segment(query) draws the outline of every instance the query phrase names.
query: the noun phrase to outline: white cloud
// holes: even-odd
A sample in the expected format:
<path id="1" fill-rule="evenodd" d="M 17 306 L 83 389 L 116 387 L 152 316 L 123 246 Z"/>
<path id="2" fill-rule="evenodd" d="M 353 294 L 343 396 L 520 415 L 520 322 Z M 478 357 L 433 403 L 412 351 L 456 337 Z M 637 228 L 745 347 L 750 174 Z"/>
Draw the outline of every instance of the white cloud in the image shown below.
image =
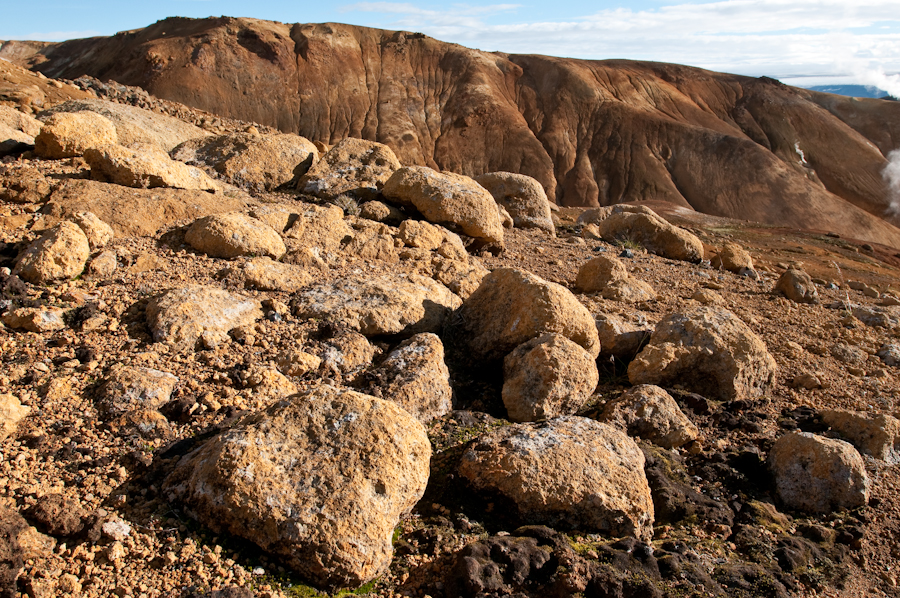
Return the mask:
<path id="1" fill-rule="evenodd" d="M 103 33 L 93 30 L 82 30 L 80 31 L 63 31 L 35 32 L 24 35 L 19 35 L 3 38 L 8 41 L 13 40 L 51 41 L 60 41 L 99 36 Z"/>

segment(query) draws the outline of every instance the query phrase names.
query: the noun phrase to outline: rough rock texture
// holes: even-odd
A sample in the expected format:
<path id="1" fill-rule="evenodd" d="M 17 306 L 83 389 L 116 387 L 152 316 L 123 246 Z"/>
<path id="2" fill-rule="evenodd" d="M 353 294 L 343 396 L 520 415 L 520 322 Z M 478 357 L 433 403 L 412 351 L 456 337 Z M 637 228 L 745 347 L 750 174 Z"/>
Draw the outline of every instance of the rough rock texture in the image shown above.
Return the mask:
<path id="1" fill-rule="evenodd" d="M 588 293 L 602 291 L 609 285 L 613 283 L 627 280 L 631 277 L 624 264 L 616 258 L 607 256 L 598 256 L 588 261 L 579 268 L 575 284 L 577 289 L 582 292 Z"/>
<path id="2" fill-rule="evenodd" d="M 464 234 L 488 243 L 503 243 L 503 230 L 494 199 L 485 189 L 468 177 L 447 172 L 441 173 L 426 167 L 413 166 L 400 168 L 386 182 L 382 191 L 386 199 L 405 205 L 413 205 L 430 222 L 443 224 Z"/>
<path id="3" fill-rule="evenodd" d="M 430 251 L 438 248 L 444 243 L 444 233 L 442 228 L 423 221 L 411 220 L 405 220 L 399 225 L 398 237 L 406 246 L 424 249 Z"/>
<path id="4" fill-rule="evenodd" d="M 625 206 L 615 206 L 609 216 L 598 221 L 598 234 L 608 242 L 628 241 L 639 244 L 648 251 L 667 258 L 693 262 L 698 262 L 703 259 L 704 253 L 703 243 L 694 235 L 669 223 L 648 208 L 644 207 L 638 210 Z"/>
<path id="5" fill-rule="evenodd" d="M 776 284 L 774 290 L 781 293 L 790 300 L 799 303 L 806 303 L 815 304 L 819 302 L 819 296 L 815 284 L 809 275 L 801 269 L 797 267 L 791 267 L 781 275 Z"/>
<path id="6" fill-rule="evenodd" d="M 464 454 L 458 471 L 475 489 L 498 494 L 512 503 L 525 522 L 587 530 L 594 530 L 614 536 L 631 536 L 644 539 L 651 538 L 654 517 L 652 500 L 643 469 L 645 457 L 634 441 L 613 427 L 581 417 L 565 416 L 541 423 L 511 425 L 492 430 L 482 435 Z"/>
<path id="7" fill-rule="evenodd" d="M 41 333 L 64 329 L 66 325 L 63 318 L 64 310 L 57 308 L 29 308 L 25 307 L 12 310 L 3 314 L 2 320 L 5 325 L 13 329 L 19 329 L 26 330 L 30 332 Z"/>
<path id="8" fill-rule="evenodd" d="M 181 500 L 194 516 L 214 529 L 239 535 L 284 558 L 288 565 L 317 584 L 329 587 L 356 587 L 383 573 L 389 565 L 392 553 L 391 537 L 401 514 L 410 509 L 423 494 L 428 477 L 431 448 L 424 427 L 395 403 L 349 391 L 323 386 L 250 417 L 229 430 L 213 438 L 182 459 L 164 484 L 168 492 Z"/>
<path id="9" fill-rule="evenodd" d="M 822 437 L 806 432 L 791 432 L 778 439 L 769 454 L 768 462 L 774 476 L 777 492 L 781 499 L 789 508 L 816 513 L 827 513 L 835 510 L 856 508 L 867 504 L 869 492 L 869 481 L 862 458 L 852 445 L 844 441 Z"/>
<path id="10" fill-rule="evenodd" d="M 825 410 L 820 413 L 823 422 L 836 432 L 849 441 L 860 451 L 891 464 L 900 464 L 900 420 L 887 414 L 870 414 L 833 410 Z"/>
<path id="11" fill-rule="evenodd" d="M 440 257 L 436 257 L 433 261 L 433 277 L 439 282 L 445 285 L 453 292 L 464 300 L 468 299 L 480 285 L 485 276 L 489 274 L 488 270 L 477 261 L 467 262 Z"/>
<path id="12" fill-rule="evenodd" d="M 350 277 L 328 284 L 319 284 L 297 293 L 292 299 L 291 304 L 294 315 L 303 318 L 318 318 L 341 323 L 366 335 L 401 334 L 406 335 L 439 331 L 448 315 L 463 302 L 448 289 L 434 280 L 416 275 L 393 277 Z"/>
<path id="13" fill-rule="evenodd" d="M 124 146 L 130 146 L 136 143 L 145 143 L 152 144 L 167 152 L 186 140 L 209 136 L 208 132 L 200 128 L 173 117 L 121 103 L 112 102 L 100 99 L 76 99 L 61 103 L 40 113 L 39 117 L 44 119 L 58 113 L 88 114 L 95 113 L 104 117 L 114 124 L 118 143 Z"/>
<path id="14" fill-rule="evenodd" d="M 595 358 L 579 345 L 559 334 L 544 334 L 519 346 L 504 358 L 504 382 L 502 390 L 502 398 L 510 420 L 518 422 L 527 422 L 574 414 L 584 407 L 597 385 L 599 376 Z"/>
<path id="15" fill-rule="evenodd" d="M 88 241 L 91 251 L 95 251 L 104 247 L 113 240 L 115 235 L 114 231 L 110 225 L 103 221 L 91 212 L 81 212 L 74 214 L 72 219 L 81 229 L 84 233 Z"/>
<path id="16" fill-rule="evenodd" d="M 352 330 L 339 330 L 324 341 L 324 350 L 322 354 L 322 362 L 329 369 L 347 374 L 352 374 L 371 365 L 376 352 L 375 348 L 364 335 Z"/>
<path id="17" fill-rule="evenodd" d="M 547 231 L 552 237 L 556 237 L 555 228 L 551 216 L 550 203 L 542 185 L 535 179 L 526 175 L 507 172 L 492 172 L 475 177 L 475 181 L 489 191 L 497 203 L 506 209 L 513 221 L 514 226 L 518 228 L 535 228 Z"/>
<path id="18" fill-rule="evenodd" d="M 240 281 L 248 288 L 269 291 L 295 292 L 308 285 L 312 281 L 312 277 L 302 268 L 289 264 L 279 262 L 264 257 L 256 258 L 240 263 L 230 270 L 229 277 Z"/>
<path id="19" fill-rule="evenodd" d="M 21 404 L 18 398 L 11 394 L 0 394 L 0 441 L 14 433 L 19 422 L 31 412 L 31 408 Z"/>
<path id="20" fill-rule="evenodd" d="M 78 113 L 63 113 L 52 115 L 45 121 L 40 133 L 35 138 L 35 153 L 39 156 L 49 159 L 58 159 L 83 155 L 84 151 L 90 148 L 110 144 L 116 144 L 118 140 L 115 125 L 103 116 L 90 112 L 80 112 Z"/>
<path id="21" fill-rule="evenodd" d="M 16 510 L 4 506 L 0 508 L 0 595 L 4 598 L 14 598 L 21 595 L 17 587 L 17 583 L 27 561 L 41 557 L 46 557 L 55 546 L 55 541 L 51 538 L 40 533 L 27 522 Z"/>
<path id="22" fill-rule="evenodd" d="M 473 360 L 497 361 L 523 343 L 545 333 L 561 334 L 585 348 L 591 356 L 596 357 L 601 349 L 593 317 L 568 289 L 523 270 L 500 268 L 484 277 L 480 286 L 466 301 L 450 323 L 450 331 L 454 344 Z"/>
<path id="23" fill-rule="evenodd" d="M 18 171 L 15 175 L 7 174 L 0 177 L 0 200 L 22 204 L 43 202 L 51 192 L 50 182 L 38 169 L 27 168 Z"/>
<path id="24" fill-rule="evenodd" d="M 734 314 L 723 308 L 702 306 L 683 313 L 672 314 L 659 322 L 648 344 L 628 366 L 628 377 L 632 384 L 653 384 L 664 386 L 679 384 L 704 396 L 725 400 L 741 399 L 759 395 L 773 382 L 776 369 L 776 364 L 763 341 Z"/>
<path id="25" fill-rule="evenodd" d="M 176 147 L 171 153 L 173 159 L 195 166 L 211 168 L 229 183 L 256 192 L 272 190 L 290 182 L 307 171 L 319 157 L 316 147 L 306 138 L 291 134 L 262 135 L 249 133 L 205 137 L 189 140 Z"/>
<path id="26" fill-rule="evenodd" d="M 312 205 L 304 205 L 297 217 L 285 234 L 286 239 L 291 247 L 300 247 L 317 248 L 321 250 L 333 251 L 338 248 L 343 240 L 353 235 L 353 231 L 345 221 L 343 211 L 335 205 L 320 206 Z"/>
<path id="27" fill-rule="evenodd" d="M 647 325 L 637 326 L 613 314 L 599 314 L 596 319 L 596 325 L 601 348 L 600 356 L 612 356 L 626 363 L 631 361 L 640 351 L 649 340 L 654 330 Z"/>
<path id="28" fill-rule="evenodd" d="M 48 76 L 74 78 L 85 73 L 143 87 L 155 95 L 223 115 L 267 124 L 328 145 L 347 137 L 363 137 L 390 145 L 404 164 L 420 164 L 470 175 L 502 170 L 533 176 L 558 205 L 600 205 L 654 199 L 706 213 L 793 227 L 806 227 L 900 247 L 900 232 L 882 219 L 890 203 L 881 174 L 896 143 L 897 107 L 879 100 L 845 98 L 786 86 L 772 79 L 717 73 L 679 65 L 621 60 L 591 61 L 532 55 L 498 54 L 473 50 L 417 34 L 335 24 L 291 24 L 221 17 L 198 20 L 164 19 L 130 36 L 111 36 L 29 47 L 27 42 L 6 42 L 3 53 L 35 65 Z"/>
<path id="29" fill-rule="evenodd" d="M 20 132 L 29 137 L 33 138 L 40 133 L 42 125 L 40 121 L 21 111 L 6 105 L 0 105 L 0 124 L 4 125 L 12 129 Z"/>
<path id="30" fill-rule="evenodd" d="M 171 290 L 150 300 L 146 310 L 148 324 L 156 341 L 173 344 L 180 348 L 192 349 L 199 338 L 205 345 L 212 346 L 226 339 L 229 330 L 250 324 L 263 315 L 258 301 L 219 289 L 197 285 L 193 285 Z"/>
<path id="31" fill-rule="evenodd" d="M 88 240 L 81 228 L 72 222 L 65 221 L 46 232 L 29 246 L 19 259 L 13 272 L 21 278 L 34 284 L 46 284 L 61 280 L 70 279 L 81 274 L 90 255 L 90 248 Z"/>
<path id="32" fill-rule="evenodd" d="M 98 144 L 84 151 L 84 156 L 91 168 L 91 174 L 94 179 L 106 181 L 129 187 L 144 188 L 166 187 L 184 189 L 197 189 L 207 191 L 216 191 L 221 189 L 220 185 L 199 169 L 171 159 L 166 152 L 151 144 L 136 144 L 127 148 L 119 145 L 111 144 L 106 145 Z"/>
<path id="33" fill-rule="evenodd" d="M 117 364 L 110 369 L 98 391 L 98 406 L 101 412 L 108 416 L 120 415 L 133 409 L 157 409 L 168 401 L 180 379 L 170 373 L 144 367 L 128 366 Z"/>
<path id="34" fill-rule="evenodd" d="M 300 178 L 297 187 L 302 192 L 325 199 L 333 199 L 345 194 L 361 200 L 369 200 L 376 199 L 385 183 L 401 165 L 393 151 L 386 145 L 349 136 L 340 141 Z"/>
<path id="35" fill-rule="evenodd" d="M 244 256 L 267 256 L 277 260 L 285 255 L 286 247 L 279 234 L 269 226 L 256 219 L 240 213 L 234 212 L 203 217 L 194 222 L 185 233 L 185 241 L 194 248 L 212 257 L 229 258 Z"/>
<path id="36" fill-rule="evenodd" d="M 667 449 L 677 448 L 696 439 L 699 434 L 698 429 L 681 410 L 671 395 L 658 386 L 642 384 L 634 387 L 606 404 L 598 420 L 623 427 L 630 436 L 640 437 Z"/>
<path id="37" fill-rule="evenodd" d="M 735 243 L 725 243 L 723 247 L 711 261 L 712 268 L 721 268 L 736 273 L 740 273 L 744 271 L 753 271 L 754 269 L 752 258 L 748 252 L 742 247 Z"/>
<path id="38" fill-rule="evenodd" d="M 424 424 L 451 411 L 453 390 L 450 385 L 450 373 L 444 361 L 444 347 L 439 337 L 431 333 L 421 333 L 408 339 L 395 348 L 382 363 L 369 374 L 382 397 L 397 403 Z"/>

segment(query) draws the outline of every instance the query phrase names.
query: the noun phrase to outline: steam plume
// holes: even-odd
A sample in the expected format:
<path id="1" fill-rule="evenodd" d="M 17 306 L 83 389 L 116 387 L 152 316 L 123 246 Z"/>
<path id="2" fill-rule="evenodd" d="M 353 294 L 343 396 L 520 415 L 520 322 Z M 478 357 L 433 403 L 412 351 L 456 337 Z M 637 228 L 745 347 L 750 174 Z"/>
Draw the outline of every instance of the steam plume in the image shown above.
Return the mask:
<path id="1" fill-rule="evenodd" d="M 888 186 L 889 214 L 895 216 L 900 215 L 900 150 L 892 150 L 887 157 L 889 162 L 882 172 L 883 177 Z"/>

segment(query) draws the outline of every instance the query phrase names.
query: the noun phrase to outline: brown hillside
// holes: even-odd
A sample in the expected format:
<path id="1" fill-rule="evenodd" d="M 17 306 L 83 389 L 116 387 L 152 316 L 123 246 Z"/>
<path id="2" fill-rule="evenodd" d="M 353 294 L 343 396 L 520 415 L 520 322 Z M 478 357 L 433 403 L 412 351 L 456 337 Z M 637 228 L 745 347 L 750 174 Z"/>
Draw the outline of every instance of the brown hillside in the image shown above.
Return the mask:
<path id="1" fill-rule="evenodd" d="M 627 201 L 663 200 L 709 214 L 809 229 L 833 230 L 845 235 L 900 247 L 900 232 L 888 222 L 886 188 L 880 174 L 900 135 L 900 103 L 846 98 L 792 88 L 771 80 L 710 72 L 677 65 L 616 60 L 594 61 L 482 52 L 415 34 L 335 24 L 302 25 L 223 17 L 198 20 L 171 18 L 142 29 L 111 36 L 44 45 L 5 43 L 0 55 L 29 65 L 52 77 L 75 78 L 84 74 L 143 87 L 155 95 L 226 116 L 263 123 L 329 144 L 351 135 L 388 143 L 405 164 L 421 164 L 471 175 L 502 169 L 535 176 L 558 204 L 572 206 L 605 205 Z"/>

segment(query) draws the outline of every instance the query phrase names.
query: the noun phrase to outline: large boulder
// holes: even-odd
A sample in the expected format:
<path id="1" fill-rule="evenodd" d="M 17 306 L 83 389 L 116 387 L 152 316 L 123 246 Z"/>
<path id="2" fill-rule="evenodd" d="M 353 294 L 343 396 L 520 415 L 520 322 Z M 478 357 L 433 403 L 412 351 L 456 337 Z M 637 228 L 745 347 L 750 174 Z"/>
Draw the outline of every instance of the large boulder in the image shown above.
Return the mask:
<path id="1" fill-rule="evenodd" d="M 38 156 L 49 159 L 58 159 L 83 155 L 85 151 L 90 148 L 110 144 L 116 144 L 118 140 L 115 125 L 103 116 L 90 112 L 54 114 L 45 121 L 40 133 L 35 138 L 35 152 Z"/>
<path id="2" fill-rule="evenodd" d="M 292 222 L 284 235 L 290 247 L 315 248 L 319 251 L 333 251 L 339 248 L 344 240 L 353 236 L 353 231 L 344 219 L 344 213 L 340 208 L 334 205 L 319 206 L 310 204 L 300 204 Z"/>
<path id="3" fill-rule="evenodd" d="M 723 400 L 741 399 L 760 395 L 773 383 L 776 369 L 776 364 L 763 341 L 735 315 L 724 308 L 701 306 L 683 313 L 671 314 L 659 322 L 648 344 L 628 366 L 628 377 L 632 384 L 651 384 L 670 387 L 678 384 L 707 397 Z"/>
<path id="4" fill-rule="evenodd" d="M 612 208 L 606 217 L 599 217 L 603 215 L 600 211 L 595 222 L 602 240 L 613 243 L 627 240 L 641 245 L 648 251 L 667 258 L 692 262 L 698 262 L 703 259 L 704 251 L 702 242 L 694 235 L 669 223 L 648 208 L 618 205 Z"/>
<path id="5" fill-rule="evenodd" d="M 92 177 L 96 180 L 106 181 L 129 187 L 142 188 L 166 187 L 184 189 L 197 189 L 207 191 L 218 191 L 222 186 L 199 169 L 171 159 L 166 152 L 151 144 L 135 144 L 127 148 L 117 144 L 95 145 L 84 152 L 84 157 L 90 166 Z"/>
<path id="6" fill-rule="evenodd" d="M 579 345 L 559 334 L 545 334 L 524 343 L 512 351 L 504 360 L 504 382 L 502 390 L 502 398 L 510 420 L 518 422 L 534 421 L 577 413 L 587 403 L 600 380 L 595 358 Z"/>
<path id="7" fill-rule="evenodd" d="M 147 143 L 152 144 L 167 152 L 183 142 L 191 139 L 208 136 L 209 133 L 198 127 L 173 117 L 125 104 L 98 99 L 79 99 L 66 101 L 40 113 L 38 118 L 47 119 L 56 113 L 89 114 L 97 114 L 112 122 L 114 126 L 119 145 L 128 146 L 137 143 Z"/>
<path id="8" fill-rule="evenodd" d="M 347 137 L 332 148 L 300 178 L 297 188 L 304 193 L 331 200 L 345 194 L 360 200 L 369 200 L 376 199 L 385 183 L 401 165 L 393 151 L 386 145 L 372 141 Z"/>
<path id="9" fill-rule="evenodd" d="M 228 332 L 236 328 L 254 323 L 262 314 L 260 303 L 256 300 L 220 289 L 198 285 L 192 285 L 171 290 L 149 300 L 146 310 L 146 315 L 154 340 L 171 344 L 184 349 L 193 349 L 199 339 L 208 347 L 212 347 L 227 339 Z"/>
<path id="10" fill-rule="evenodd" d="M 287 399 L 215 436 L 181 459 L 163 484 L 167 492 L 186 506 L 189 513 L 214 530 L 243 537 L 284 560 L 287 566 L 324 588 L 358 587 L 386 571 L 392 556 L 392 535 L 401 515 L 413 507 L 424 492 L 428 478 L 431 449 L 425 428 L 395 403 L 350 391 L 322 385 L 303 395 Z"/>
<path id="11" fill-rule="evenodd" d="M 88 241 L 91 251 L 95 251 L 104 247 L 115 238 L 115 233 L 112 227 L 91 212 L 78 212 L 73 215 L 72 219 L 83 231 Z"/>
<path id="12" fill-rule="evenodd" d="M 588 419 L 574 416 L 565 416 L 540 423 L 515 424 L 494 429 L 477 439 L 462 456 L 459 471 L 474 489 L 501 496 L 508 501 L 517 518 L 525 522 L 588 531 L 598 531 L 613 536 L 630 536 L 646 540 L 651 537 L 654 518 L 653 503 L 645 474 L 643 453 L 634 441 L 614 427 Z"/>
<path id="13" fill-rule="evenodd" d="M 411 166 L 398 169 L 385 184 L 382 192 L 386 198 L 400 204 L 414 206 L 428 221 L 445 225 L 466 235 L 487 243 L 503 243 L 503 229 L 499 216 L 496 203 L 490 193 L 469 177 L 448 172 L 442 173 L 423 166 Z"/>
<path id="14" fill-rule="evenodd" d="M 890 464 L 900 464 L 900 420 L 890 415 L 884 414 L 872 414 L 860 413 L 837 410 L 825 410 L 820 412 L 823 423 L 849 441 L 862 452 L 875 458 L 883 460 Z"/>
<path id="15" fill-rule="evenodd" d="M 776 283 L 774 290 L 780 293 L 793 302 L 800 303 L 817 304 L 820 300 L 816 286 L 809 274 L 798 267 L 792 266 L 781 275 Z"/>
<path id="16" fill-rule="evenodd" d="M 343 278 L 334 282 L 319 284 L 305 289 L 294 295 L 291 304 L 294 315 L 301 318 L 316 318 L 338 323 L 367 335 L 410 335 L 419 333 L 440 331 L 447 316 L 463 302 L 443 285 L 429 278 L 417 275 L 403 276 L 362 277 L 358 276 Z"/>
<path id="17" fill-rule="evenodd" d="M 512 218 L 515 228 L 535 228 L 543 230 L 555 238 L 555 227 L 552 220 L 551 204 L 547 197 L 543 186 L 535 179 L 526 175 L 507 172 L 493 172 L 483 174 L 475 177 L 475 181 L 489 191 L 499 205 L 503 206 Z"/>
<path id="18" fill-rule="evenodd" d="M 674 399 L 662 388 L 652 385 L 639 385 L 630 389 L 618 397 L 608 402 L 599 416 L 599 420 L 621 427 L 631 436 L 640 437 L 667 449 L 677 448 L 696 439 L 700 433 L 697 428 L 678 406 Z"/>
<path id="19" fill-rule="evenodd" d="M 199 219 L 190 226 L 185 234 L 185 241 L 195 249 L 204 253 L 211 257 L 230 258 L 245 256 L 266 256 L 276 259 L 283 257 L 286 252 L 286 247 L 280 235 L 269 226 L 258 220 L 237 212 L 207 216 Z"/>
<path id="20" fill-rule="evenodd" d="M 248 133 L 234 133 L 236 134 L 203 137 L 189 140 L 176 147 L 170 154 L 174 159 L 194 166 L 211 168 L 229 183 L 257 192 L 272 190 L 290 182 L 307 171 L 319 157 L 314 144 L 305 138 L 294 134 L 279 134 L 263 135 Z"/>
<path id="21" fill-rule="evenodd" d="M 736 273 L 743 273 L 755 270 L 751 256 L 744 248 L 736 243 L 729 242 L 724 244 L 722 248 L 716 256 L 710 261 L 713 268 L 721 268 Z"/>
<path id="22" fill-rule="evenodd" d="M 852 445 L 841 440 L 827 438 L 806 432 L 791 432 L 778 439 L 769 454 L 768 463 L 775 479 L 776 490 L 783 503 L 790 508 L 815 513 L 827 513 L 835 510 L 856 508 L 868 504 L 869 482 L 862 457 Z"/>
<path id="23" fill-rule="evenodd" d="M 90 247 L 88 239 L 82 230 L 77 224 L 64 220 L 57 226 L 47 231 L 30 245 L 18 260 L 13 272 L 21 278 L 34 284 L 47 284 L 55 281 L 71 279 L 81 274 L 90 255 Z"/>
<path id="24" fill-rule="evenodd" d="M 386 359 L 368 374 L 377 393 L 384 398 L 397 403 L 424 424 L 451 411 L 453 390 L 450 385 L 449 371 L 444 361 L 444 349 L 440 338 L 432 333 L 422 333 L 413 336 L 402 343 L 390 353 Z"/>
<path id="25" fill-rule="evenodd" d="M 590 260 L 581 266 L 576 277 L 575 285 L 578 290 L 585 293 L 599 292 L 605 298 L 618 301 L 633 302 L 656 299 L 656 293 L 650 285 L 640 280 L 632 278 L 625 265 L 619 260 L 613 257 L 601 255 Z"/>
<path id="26" fill-rule="evenodd" d="M 518 346 L 545 333 L 556 333 L 566 337 L 583 347 L 593 358 L 599 354 L 600 347 L 594 318 L 569 290 L 562 286 L 545 280 L 524 270 L 503 268 L 495 270 L 483 278 L 480 286 L 465 302 L 457 314 L 452 318 L 449 331 L 455 349 L 475 361 L 495 361 L 501 359 Z"/>

